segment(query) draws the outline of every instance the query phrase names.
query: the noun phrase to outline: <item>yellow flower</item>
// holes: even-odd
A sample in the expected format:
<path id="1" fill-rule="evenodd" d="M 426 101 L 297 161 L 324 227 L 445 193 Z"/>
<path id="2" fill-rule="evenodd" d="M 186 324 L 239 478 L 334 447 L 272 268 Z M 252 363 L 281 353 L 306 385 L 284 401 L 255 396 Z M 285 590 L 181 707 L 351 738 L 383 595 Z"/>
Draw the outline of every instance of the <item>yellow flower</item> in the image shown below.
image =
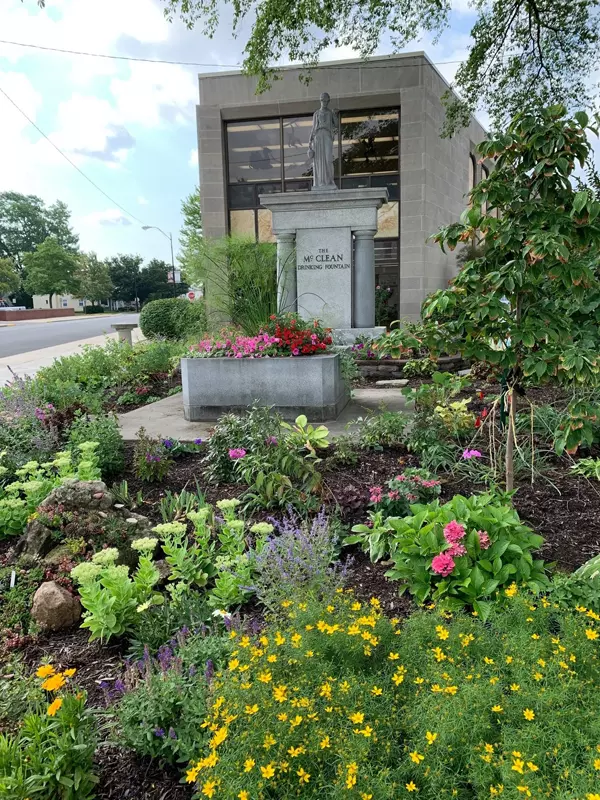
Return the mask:
<path id="1" fill-rule="evenodd" d="M 270 663 L 275 663 L 277 660 L 277 656 L 273 654 L 267 656 L 267 661 Z"/>
<path id="2" fill-rule="evenodd" d="M 224 727 L 218 728 L 209 744 L 212 749 L 216 749 L 218 746 L 224 742 L 228 735 L 228 731 L 227 727 L 223 726 Z"/>
<path id="3" fill-rule="evenodd" d="M 424 678 L 420 677 L 416 677 L 414 681 L 415 684 L 420 685 L 424 683 Z"/>
<path id="4" fill-rule="evenodd" d="M 345 694 L 346 693 L 351 689 L 350 685 L 347 681 L 343 681 L 340 685 L 340 691 Z"/>
<path id="5" fill-rule="evenodd" d="M 259 708 L 257 704 L 251 705 L 253 706 L 247 705 L 245 707 L 245 713 L 250 716 L 255 714 L 258 712 Z"/>
<path id="6" fill-rule="evenodd" d="M 239 792 L 238 796 L 238 800 L 249 800 L 249 793 L 243 790 Z"/>
<path id="7" fill-rule="evenodd" d="M 512 683 L 510 686 L 510 690 L 514 692 L 516 692 L 520 690 L 520 685 L 515 683 Z"/>
<path id="8" fill-rule="evenodd" d="M 351 605 L 351 610 L 354 611 L 359 611 L 361 608 L 361 603 L 357 601 Z"/>
<path id="9" fill-rule="evenodd" d="M 304 783 L 308 783 L 310 779 L 310 775 L 311 774 L 307 773 L 302 767 L 298 769 L 296 774 L 299 776 L 299 782 L 300 784 Z"/>
<path id="10" fill-rule="evenodd" d="M 372 800 L 373 796 L 372 794 L 368 794 L 364 792 L 361 792 L 360 796 L 361 800 Z"/>
<path id="11" fill-rule="evenodd" d="M 42 684 L 43 689 L 49 692 L 56 691 L 60 689 L 64 686 L 66 682 L 64 677 L 61 672 L 54 675 L 46 679 Z"/>
<path id="12" fill-rule="evenodd" d="M 61 698 L 57 698 L 48 706 L 47 713 L 50 716 L 55 716 L 63 704 L 63 700 Z"/>
<path id="13" fill-rule="evenodd" d="M 494 752 L 494 747 L 492 744 L 488 743 L 487 742 L 484 746 L 485 751 L 490 754 L 493 754 Z"/>
<path id="14" fill-rule="evenodd" d="M 535 772 L 538 771 L 539 768 L 533 762 L 529 761 L 528 763 L 527 761 L 527 766 L 530 770 L 531 771 Z"/>
<path id="15" fill-rule="evenodd" d="M 363 729 L 354 729 L 354 733 L 358 735 L 362 735 L 366 738 L 368 738 L 372 735 L 373 731 L 373 730 L 370 725 L 366 725 Z"/>
<path id="16" fill-rule="evenodd" d="M 588 793 L 586 796 L 586 800 L 600 800 L 600 793 Z"/>
<path id="17" fill-rule="evenodd" d="M 600 758 L 594 760 L 594 769 L 600 771 Z"/>
<path id="18" fill-rule="evenodd" d="M 274 764 L 270 763 L 264 767 L 260 767 L 261 774 L 263 778 L 268 779 L 272 778 L 275 774 Z"/>
<path id="19" fill-rule="evenodd" d="M 435 628 L 438 638 L 443 641 L 449 638 L 449 629 L 442 625 L 439 625 Z"/>
<path id="20" fill-rule="evenodd" d="M 492 706 L 491 711 L 497 713 L 501 713 L 503 712 L 503 708 L 501 705 L 497 704 L 497 705 Z"/>
<path id="21" fill-rule="evenodd" d="M 537 662 L 539 666 L 541 666 L 543 669 L 546 665 L 546 661 L 544 659 L 540 658 Z"/>
<path id="22" fill-rule="evenodd" d="M 432 651 L 437 662 L 440 662 L 446 659 L 446 656 L 442 649 L 439 646 L 435 648 Z"/>
<path id="23" fill-rule="evenodd" d="M 331 698 L 332 690 L 331 685 L 328 683 L 324 683 L 320 688 L 319 693 L 321 697 L 325 697 L 329 699 Z"/>
<path id="24" fill-rule="evenodd" d="M 531 797 L 532 793 L 531 792 L 527 786 L 521 785 L 522 786 L 517 786 L 517 790 L 520 792 L 524 793 L 527 797 Z"/>
<path id="25" fill-rule="evenodd" d="M 517 595 L 518 591 L 518 587 L 517 587 L 516 583 L 513 582 L 506 590 L 505 588 L 505 594 L 507 597 L 511 597 L 511 598 Z"/>
<path id="26" fill-rule="evenodd" d="M 531 709 L 526 708 L 523 712 L 523 716 L 524 716 L 526 720 L 531 721 L 535 718 L 535 712 Z"/>
<path id="27" fill-rule="evenodd" d="M 239 665 L 240 663 L 238 659 L 234 658 L 229 661 L 228 665 L 228 669 L 231 671 L 235 671 Z"/>
<path id="28" fill-rule="evenodd" d="M 248 758 L 244 763 L 244 772 L 247 773 L 251 771 L 255 765 L 255 760 L 251 758 Z"/>
<path id="29" fill-rule="evenodd" d="M 272 678 L 272 674 L 271 672 L 267 670 L 262 672 L 258 674 L 258 679 L 260 682 L 267 683 L 271 682 Z"/>
<path id="30" fill-rule="evenodd" d="M 373 596 L 370 600 L 370 604 L 372 607 L 377 609 L 380 608 L 381 604 L 378 598 L 374 597 Z"/>
<path id="31" fill-rule="evenodd" d="M 77 671 L 74 667 L 63 671 L 63 675 L 69 678 L 76 674 L 76 670 Z"/>
<path id="32" fill-rule="evenodd" d="M 409 753 L 410 759 L 417 765 L 424 760 L 424 756 L 425 755 L 419 754 L 416 750 Z"/>
<path id="33" fill-rule="evenodd" d="M 202 793 L 209 798 L 212 798 L 215 793 L 217 782 L 213 780 L 209 780 L 204 783 L 202 789 Z"/>
<path id="34" fill-rule="evenodd" d="M 291 638 L 291 642 L 293 646 L 297 648 L 300 645 L 302 638 L 301 634 L 297 633 L 295 633 Z"/>
<path id="35" fill-rule="evenodd" d="M 511 770 L 516 772 L 520 774 L 524 773 L 523 767 L 525 766 L 525 762 L 523 760 L 519 758 L 515 758 L 512 765 Z"/>
<path id="36" fill-rule="evenodd" d="M 426 737 L 428 745 L 432 745 L 436 740 L 438 738 L 438 734 L 427 731 L 426 733 Z"/>
<path id="37" fill-rule="evenodd" d="M 200 770 L 199 766 L 196 766 L 187 770 L 186 775 L 186 783 L 194 783 Z"/>
<path id="38" fill-rule="evenodd" d="M 364 713 L 360 712 L 354 712 L 353 714 L 349 715 L 349 718 L 352 723 L 357 724 L 361 724 L 364 720 Z"/>
<path id="39" fill-rule="evenodd" d="M 271 734 L 267 734 L 264 739 L 263 748 L 268 749 L 272 746 L 276 744 L 276 740 L 274 736 Z"/>
<path id="40" fill-rule="evenodd" d="M 303 719 L 303 717 L 299 715 L 295 715 L 294 719 L 290 720 L 290 727 L 292 728 L 296 727 L 300 725 Z"/>
<path id="41" fill-rule="evenodd" d="M 388 659 L 391 660 L 397 660 L 400 658 L 399 653 L 391 652 L 390 652 L 388 656 Z"/>
<path id="42" fill-rule="evenodd" d="M 531 638 L 535 640 L 539 640 L 540 638 L 539 634 L 535 633 L 533 634 L 532 634 Z"/>
<path id="43" fill-rule="evenodd" d="M 273 688 L 273 695 L 275 700 L 281 703 L 285 702 L 287 699 L 287 686 L 283 685 L 278 685 Z"/>
<path id="44" fill-rule="evenodd" d="M 513 656 L 506 656 L 506 660 L 505 658 L 506 664 L 511 664 L 513 661 Z"/>
<path id="45" fill-rule="evenodd" d="M 314 652 L 310 650 L 309 650 L 305 652 L 305 657 L 307 658 L 311 658 L 314 656 Z"/>
<path id="46" fill-rule="evenodd" d="M 278 630 L 275 636 L 275 643 L 277 646 L 281 646 L 285 643 L 285 639 Z"/>
<path id="47" fill-rule="evenodd" d="M 381 696 L 383 693 L 383 689 L 377 686 L 373 686 L 371 690 L 371 694 L 375 696 Z"/>
<path id="48" fill-rule="evenodd" d="M 458 688 L 457 686 L 449 686 L 444 689 L 445 694 L 456 695 Z"/>
<path id="49" fill-rule="evenodd" d="M 295 758 L 305 753 L 305 747 L 301 745 L 300 745 L 296 747 L 290 747 L 287 751 L 288 754 L 293 758 Z"/>
<path id="50" fill-rule="evenodd" d="M 251 641 L 249 637 L 246 635 L 241 638 L 240 643 L 239 642 L 240 647 L 245 648 L 249 647 L 251 645 Z"/>
<path id="51" fill-rule="evenodd" d="M 405 785 L 408 792 L 411 792 L 418 791 L 418 789 L 416 785 L 413 781 L 411 781 Z"/>
<path id="52" fill-rule="evenodd" d="M 45 678 L 50 676 L 54 674 L 55 670 L 53 666 L 49 664 L 40 666 L 36 672 L 36 676 L 39 678 Z"/>
<path id="53" fill-rule="evenodd" d="M 494 660 L 486 656 L 486 657 L 483 658 L 485 664 L 490 665 L 494 664 Z"/>
<path id="54" fill-rule="evenodd" d="M 320 748 L 322 749 L 326 749 L 330 748 L 330 738 L 327 734 L 320 742 Z"/>
<path id="55" fill-rule="evenodd" d="M 586 629 L 585 633 L 587 638 L 590 640 L 597 640 L 599 635 L 598 632 L 592 629 Z"/>

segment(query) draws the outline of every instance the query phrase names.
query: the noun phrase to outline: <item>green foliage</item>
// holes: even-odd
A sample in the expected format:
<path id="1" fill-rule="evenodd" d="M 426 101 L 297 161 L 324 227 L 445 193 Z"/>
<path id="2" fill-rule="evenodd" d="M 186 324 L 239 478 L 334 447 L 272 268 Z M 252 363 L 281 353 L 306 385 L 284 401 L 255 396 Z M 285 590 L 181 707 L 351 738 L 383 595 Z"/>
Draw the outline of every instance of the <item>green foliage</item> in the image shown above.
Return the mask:
<path id="1" fill-rule="evenodd" d="M 104 262 L 99 260 L 96 254 L 92 252 L 80 256 L 75 278 L 74 296 L 85 299 L 94 303 L 111 298 L 114 287 L 110 275 L 108 265 Z"/>
<path id="2" fill-rule="evenodd" d="M 44 699 L 44 692 L 36 682 L 32 681 L 28 670 L 16 654 L 7 659 L 0 669 L 0 729 L 5 730 L 14 726 L 28 713 L 32 705 L 41 705 Z"/>
<path id="3" fill-rule="evenodd" d="M 0 735 L 0 797 L 10 800 L 94 800 L 97 778 L 93 772 L 93 757 L 97 741 L 96 727 L 91 713 L 86 707 L 86 694 L 67 685 L 58 692 L 49 692 L 52 703 L 48 704 L 35 693 L 20 727 L 14 735 Z M 66 680 L 62 673 L 58 673 L 62 681 Z"/>
<path id="4" fill-rule="evenodd" d="M 442 229 L 433 237 L 444 249 L 485 235 L 486 247 L 484 254 L 464 265 L 448 290 L 440 290 L 427 299 L 423 308 L 430 346 L 461 353 L 467 359 L 489 363 L 506 375 L 510 389 L 528 379 L 540 383 L 551 381 L 580 387 L 597 385 L 600 374 L 599 345 L 600 275 L 596 253 L 600 244 L 600 204 L 589 191 L 575 191 L 571 183 L 577 163 L 584 165 L 591 155 L 586 131 L 595 131 L 582 111 L 568 119 L 564 106 L 555 105 L 534 114 L 518 113 L 504 134 L 492 136 L 479 147 L 482 158 L 495 159 L 495 170 L 470 192 L 470 208 L 464 211 L 459 222 Z M 570 407 L 571 420 L 565 435 L 564 448 L 573 453 L 584 439 L 598 410 L 581 401 Z"/>
<path id="5" fill-rule="evenodd" d="M 384 493 L 380 486 L 374 486 L 370 488 L 371 498 L 371 504 L 374 512 L 381 512 L 386 516 L 404 516 L 409 514 L 411 504 L 425 504 L 440 496 L 441 487 L 440 482 L 426 469 L 408 468 L 387 482 L 388 491 Z"/>
<path id="6" fill-rule="evenodd" d="M 521 522 L 515 508 L 496 500 L 490 493 L 466 498 L 456 494 L 448 503 L 440 505 L 439 501 L 411 507 L 412 517 L 377 519 L 371 529 L 359 525 L 352 529 L 364 536 L 365 550 L 370 536 L 379 536 L 387 541 L 382 551 L 388 550 L 394 564 L 387 577 L 405 582 L 399 591 L 409 590 L 421 604 L 431 599 L 444 607 L 454 609 L 471 604 L 483 619 L 487 618 L 494 598 L 506 586 L 525 585 L 537 593 L 548 584 L 543 560 L 534 560 L 532 553 L 542 545 L 544 539 Z"/>
<path id="7" fill-rule="evenodd" d="M 219 325 L 223 322 L 232 323 L 246 335 L 253 336 L 267 323 L 271 315 L 277 313 L 277 287 L 276 246 L 270 243 L 259 243 L 252 239 L 240 237 L 225 237 L 219 240 L 211 240 L 201 237 L 194 242 L 195 255 L 186 266 L 186 276 L 194 285 L 205 284 L 210 302 L 208 313 L 210 325 Z"/>
<path id="8" fill-rule="evenodd" d="M 215 572 L 211 559 L 212 551 L 208 538 L 201 539 L 198 536 L 198 544 L 190 544 L 187 535 L 187 528 L 185 523 L 177 522 L 159 524 L 153 530 L 162 541 L 162 549 L 165 555 L 165 560 L 170 569 L 169 576 L 169 581 L 179 585 L 177 588 L 180 592 L 184 586 L 186 590 L 193 586 L 198 587 L 204 587 Z"/>
<path id="9" fill-rule="evenodd" d="M 207 323 L 204 302 L 200 300 L 193 302 L 183 298 L 171 298 L 167 299 L 154 300 L 145 304 L 140 315 L 140 327 L 143 333 L 147 338 L 162 337 L 169 339 L 180 340 L 204 333 L 207 329 Z"/>
<path id="10" fill-rule="evenodd" d="M 372 413 L 365 417 L 360 417 L 349 424 L 359 426 L 358 441 L 359 447 L 366 449 L 372 448 L 378 451 L 384 447 L 397 447 L 403 444 L 405 440 L 405 432 L 409 419 L 408 415 L 398 412 L 386 411 L 382 409 L 377 414 Z"/>
<path id="11" fill-rule="evenodd" d="M 235 481 L 236 471 L 236 463 L 229 455 L 229 450 L 239 448 L 251 453 L 264 450 L 271 445 L 266 444 L 270 437 L 279 438 L 281 418 L 268 408 L 255 405 L 245 413 L 240 415 L 226 414 L 220 417 L 207 444 L 207 454 L 203 461 L 206 468 L 206 475 L 209 481 L 220 483 L 231 483 Z"/>
<path id="12" fill-rule="evenodd" d="M 18 479 L 0 488 L 0 539 L 9 535 L 16 535 L 22 533 L 29 518 L 53 489 L 58 486 L 67 478 L 76 478 L 80 480 L 99 480 L 100 474 L 96 452 L 98 446 L 97 442 L 82 442 L 73 453 L 68 450 L 57 453 L 52 461 L 40 464 L 36 461 L 29 461 L 14 473 Z"/>
<path id="13" fill-rule="evenodd" d="M 98 442 L 96 453 L 99 468 L 103 479 L 111 478 L 122 471 L 124 467 L 124 444 L 115 415 L 97 415 L 93 417 L 88 415 L 78 415 L 71 426 L 69 434 L 69 446 L 75 450 L 79 444 L 90 441 Z"/>
<path id="14" fill-rule="evenodd" d="M 474 413 L 468 410 L 468 406 L 471 401 L 467 398 L 462 400 L 451 402 L 446 405 L 439 405 L 434 408 L 434 414 L 439 417 L 444 427 L 452 437 L 458 437 L 462 434 L 473 432 L 476 417 Z"/>
<path id="15" fill-rule="evenodd" d="M 204 633 L 189 634 L 179 632 L 170 645 L 161 648 L 156 659 L 151 659 L 146 652 L 140 670 L 135 664 L 127 669 L 123 682 L 127 690 L 115 707 L 123 743 L 141 755 L 148 756 L 173 763 L 187 760 L 193 756 L 200 742 L 206 740 L 209 733 L 204 725 L 210 688 L 211 674 L 223 666 L 232 647 L 229 638 L 205 627 Z"/>
<path id="16" fill-rule="evenodd" d="M 595 556 L 585 563 L 572 574 L 558 574 L 554 576 L 549 591 L 549 599 L 560 606 L 569 608 L 580 607 L 591 610 L 592 615 L 600 613 L 600 556 Z"/>
<path id="17" fill-rule="evenodd" d="M 80 627 L 90 629 L 90 642 L 98 638 L 104 643 L 114 636 L 119 636 L 130 630 L 137 615 L 153 604 L 163 603 L 162 595 L 157 594 L 152 590 L 160 578 L 159 573 L 149 557 L 145 555 L 140 556 L 138 566 L 133 578 L 129 576 L 129 569 L 126 565 L 115 566 L 119 554 L 117 549 L 106 549 L 95 554 L 91 562 L 84 562 L 75 567 L 71 573 L 72 578 L 79 583 L 79 593 L 82 605 L 85 610 L 84 621 Z"/>
<path id="18" fill-rule="evenodd" d="M 353 466 L 357 464 L 359 460 L 359 445 L 357 437 L 348 434 L 344 434 L 335 438 L 333 455 L 329 455 L 325 464 L 325 469 L 332 470 L 340 466 Z"/>
<path id="19" fill-rule="evenodd" d="M 143 613 L 137 615 L 132 627 L 128 657 L 137 660 L 143 658 L 146 648 L 151 653 L 156 653 L 160 647 L 171 640 L 181 629 L 196 630 L 202 630 L 212 617 L 213 610 L 208 606 L 206 593 L 190 592 L 174 598 L 158 606 L 154 605 Z"/>
<path id="20" fill-rule="evenodd" d="M 600 481 L 600 459 L 594 458 L 584 458 L 579 460 L 571 466 L 571 471 L 573 474 L 582 476 L 588 478 L 594 478 Z"/>
<path id="21" fill-rule="evenodd" d="M 0 634 L 1 638 L 15 636 L 26 635 L 31 632 L 32 620 L 30 614 L 34 594 L 44 578 L 44 571 L 42 567 L 18 563 L 4 567 L 0 567 L 0 616 L 3 630 Z M 10 588 L 11 575 L 14 568 L 16 575 L 15 586 Z"/>
<path id="22" fill-rule="evenodd" d="M 377 285 L 375 289 L 375 322 L 376 326 L 382 326 L 389 327 L 392 322 L 397 318 L 397 307 L 389 302 L 393 293 L 393 288 Z"/>
<path id="23" fill-rule="evenodd" d="M 331 603 L 287 603 L 287 619 L 270 623 L 257 638 L 236 639 L 240 646 L 233 654 L 212 698 L 207 721 L 213 725 L 213 739 L 199 748 L 186 773 L 201 797 L 217 785 L 225 798 L 232 800 L 245 791 L 251 799 L 265 789 L 281 800 L 326 796 L 338 800 L 350 796 L 394 800 L 412 793 L 427 800 L 453 795 L 468 800 L 489 800 L 491 788 L 510 797 L 551 795 L 558 798 L 592 798 L 597 785 L 598 694 L 597 651 L 598 623 L 582 614 L 559 611 L 543 601 L 538 605 L 529 594 L 510 601 L 507 608 L 495 606 L 486 624 L 469 614 L 414 613 L 403 625 L 380 614 L 377 601 L 365 606 L 344 592 Z M 253 645 L 261 654 L 251 659 L 246 655 Z"/>
<path id="24" fill-rule="evenodd" d="M 173 493 L 169 490 L 165 491 L 165 496 L 159 501 L 159 509 L 163 522 L 176 521 L 186 518 L 189 512 L 194 511 L 203 506 L 205 502 L 204 496 L 197 484 L 197 492 L 191 492 L 184 488 L 180 493 Z"/>
<path id="25" fill-rule="evenodd" d="M 174 462 L 169 449 L 164 446 L 163 440 L 150 437 L 143 427 L 138 430 L 134 451 L 134 468 L 136 476 L 146 482 L 156 482 L 165 478 Z"/>
<path id="26" fill-rule="evenodd" d="M 329 448 L 329 443 L 328 438 L 329 432 L 327 426 L 321 425 L 316 428 L 308 423 L 306 415 L 301 415 L 296 418 L 294 426 L 284 421 L 280 425 L 287 433 L 287 441 L 290 446 L 299 451 L 306 450 L 311 457 L 316 457 L 316 451 Z"/>
<path id="27" fill-rule="evenodd" d="M 402 374 L 403 378 L 411 379 L 412 378 L 427 378 L 432 376 L 437 369 L 437 365 L 435 361 L 429 358 L 420 358 L 407 361 L 402 370 Z"/>
<path id="28" fill-rule="evenodd" d="M 183 274 L 194 282 L 202 283 L 204 279 L 202 261 L 203 244 L 200 190 L 198 186 L 194 191 L 181 202 L 181 211 L 183 222 L 179 238 L 180 250 L 178 258 Z"/>
<path id="29" fill-rule="evenodd" d="M 69 293 L 76 288 L 77 282 L 75 277 L 78 266 L 78 258 L 60 245 L 56 238 L 50 236 L 37 246 L 35 252 L 25 254 L 24 261 L 26 270 L 25 289 L 32 294 L 49 295 L 50 308 L 52 308 L 52 295 L 59 293 Z"/>
<path id="30" fill-rule="evenodd" d="M 345 346 L 331 348 L 335 352 L 336 352 L 340 360 L 340 369 L 343 380 L 350 386 L 355 382 L 360 381 L 361 377 L 361 373 L 356 361 L 357 353 L 349 351 Z"/>
<path id="31" fill-rule="evenodd" d="M 6 297 L 11 294 L 15 293 L 18 289 L 20 285 L 20 279 L 15 267 L 12 259 L 0 257 L 0 298 Z"/>

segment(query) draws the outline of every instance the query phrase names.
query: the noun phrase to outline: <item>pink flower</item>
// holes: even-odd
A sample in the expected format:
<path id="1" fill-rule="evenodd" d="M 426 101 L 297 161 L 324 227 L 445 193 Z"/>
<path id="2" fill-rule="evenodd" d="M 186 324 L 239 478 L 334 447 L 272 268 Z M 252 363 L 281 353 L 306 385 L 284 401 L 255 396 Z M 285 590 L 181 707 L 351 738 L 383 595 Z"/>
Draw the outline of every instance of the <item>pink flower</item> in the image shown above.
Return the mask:
<path id="1" fill-rule="evenodd" d="M 432 488 L 439 485 L 440 481 L 433 479 L 429 480 L 423 480 L 421 485 L 425 488 Z"/>
<path id="2" fill-rule="evenodd" d="M 449 555 L 453 557 L 461 556 L 466 554 L 467 550 L 463 544 L 456 542 L 451 545 L 451 546 L 448 550 L 444 551 Z"/>
<path id="3" fill-rule="evenodd" d="M 482 456 L 481 452 L 477 450 L 473 449 L 468 449 L 468 448 L 463 451 L 462 458 L 466 460 L 473 458 L 481 458 Z"/>
<path id="4" fill-rule="evenodd" d="M 299 347 L 298 349 L 297 347 L 292 350 L 292 355 L 297 356 L 301 353 L 300 352 Z"/>
<path id="5" fill-rule="evenodd" d="M 432 561 L 431 567 L 434 572 L 445 577 L 451 574 L 456 564 L 450 554 L 444 552 L 434 557 Z"/>
<path id="6" fill-rule="evenodd" d="M 465 535 L 465 531 L 464 527 L 454 520 L 445 526 L 443 531 L 444 537 L 448 543 L 453 544 L 461 540 Z"/>
<path id="7" fill-rule="evenodd" d="M 487 532 L 479 530 L 477 533 L 481 550 L 487 550 L 491 545 L 491 541 Z"/>
<path id="8" fill-rule="evenodd" d="M 229 455 L 230 459 L 234 460 L 239 459 L 245 457 L 247 451 L 242 448 L 234 448 L 229 450 Z"/>
<path id="9" fill-rule="evenodd" d="M 370 487 L 370 502 L 375 503 L 381 502 L 382 498 L 382 487 L 378 486 L 373 486 L 375 487 Z"/>
<path id="10" fill-rule="evenodd" d="M 388 493 L 388 499 L 393 500 L 397 500 L 399 496 L 399 492 L 394 490 Z"/>
<path id="11" fill-rule="evenodd" d="M 407 496 L 408 501 L 410 502 L 414 502 L 418 500 L 418 495 L 417 495 L 413 493 L 408 493 Z"/>
<path id="12" fill-rule="evenodd" d="M 399 482 L 403 482 L 406 481 L 406 476 L 403 474 L 401 474 L 396 476 L 395 480 Z"/>

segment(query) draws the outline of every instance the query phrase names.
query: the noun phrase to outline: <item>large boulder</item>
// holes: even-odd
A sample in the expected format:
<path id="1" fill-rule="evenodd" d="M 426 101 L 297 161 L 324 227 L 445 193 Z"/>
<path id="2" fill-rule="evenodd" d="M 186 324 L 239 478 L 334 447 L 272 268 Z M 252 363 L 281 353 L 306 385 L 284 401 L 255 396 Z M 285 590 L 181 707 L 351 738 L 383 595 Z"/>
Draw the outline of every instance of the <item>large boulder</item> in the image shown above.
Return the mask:
<path id="1" fill-rule="evenodd" d="M 54 581 L 41 583 L 34 596 L 31 616 L 43 630 L 56 631 L 63 628 L 67 628 L 77 623 L 81 616 L 81 608 L 79 600 L 71 595 L 68 591 Z"/>

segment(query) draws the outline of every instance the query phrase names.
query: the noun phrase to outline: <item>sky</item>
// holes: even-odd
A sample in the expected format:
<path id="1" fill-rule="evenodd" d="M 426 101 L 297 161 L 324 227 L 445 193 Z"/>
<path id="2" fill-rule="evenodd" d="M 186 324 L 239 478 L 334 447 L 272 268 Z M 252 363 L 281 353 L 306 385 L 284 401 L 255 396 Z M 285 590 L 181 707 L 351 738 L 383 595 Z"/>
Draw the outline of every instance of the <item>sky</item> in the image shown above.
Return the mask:
<path id="1" fill-rule="evenodd" d="M 82 249 L 106 257 L 120 253 L 138 253 L 144 257 L 170 260 L 170 242 L 156 230 L 143 231 L 142 225 L 156 226 L 173 235 L 176 253 L 181 200 L 193 191 L 198 182 L 195 106 L 198 101 L 197 74 L 234 67 L 243 59 L 244 36 L 233 39 L 227 11 L 213 40 L 165 19 L 161 0 L 47 0 L 46 9 L 39 9 L 36 0 L 0 0 L 0 40 L 72 50 L 140 58 L 203 62 L 202 68 L 67 55 L 0 43 L 0 87 L 71 160 L 110 198 L 103 195 L 80 175 L 0 92 L 0 190 L 37 194 L 50 204 L 59 198 L 68 204 Z M 426 38 L 413 42 L 406 50 L 424 50 L 435 63 L 464 60 L 474 17 L 467 0 L 454 0 L 449 26 L 436 45 Z M 337 60 L 355 56 L 347 47 L 324 52 L 323 60 Z M 458 63 L 438 65 L 443 75 L 451 81 Z M 377 51 L 381 55 L 392 51 L 384 40 Z M 485 114 L 477 116 L 485 125 Z"/>

